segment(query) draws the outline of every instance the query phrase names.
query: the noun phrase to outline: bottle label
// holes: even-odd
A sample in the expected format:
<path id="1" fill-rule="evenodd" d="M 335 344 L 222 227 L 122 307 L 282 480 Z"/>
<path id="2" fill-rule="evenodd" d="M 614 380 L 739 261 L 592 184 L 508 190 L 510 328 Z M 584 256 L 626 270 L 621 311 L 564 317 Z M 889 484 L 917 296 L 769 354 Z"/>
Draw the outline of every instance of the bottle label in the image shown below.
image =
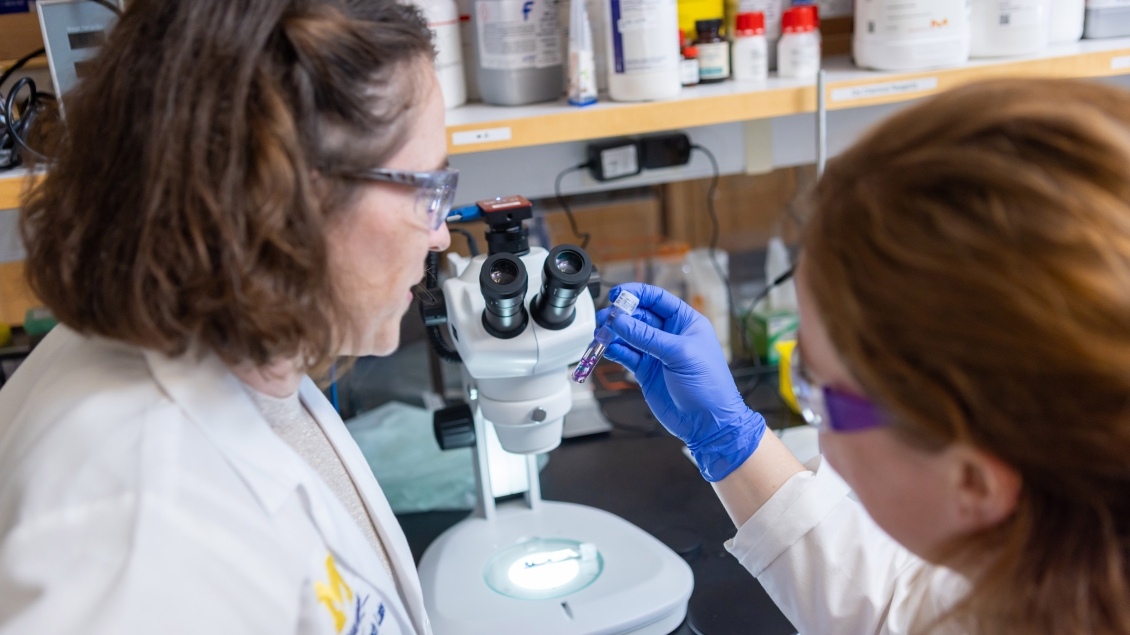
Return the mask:
<path id="1" fill-rule="evenodd" d="M 475 5 L 480 67 L 488 69 L 507 70 L 550 67 L 562 64 L 563 60 L 561 38 L 556 5 L 546 0 L 476 0 Z"/>
<path id="2" fill-rule="evenodd" d="M 677 22 L 666 19 L 667 14 L 674 11 L 674 0 L 610 0 L 612 31 L 612 53 L 614 57 L 614 72 L 623 74 L 643 73 L 676 68 L 678 55 Z"/>
<path id="3" fill-rule="evenodd" d="M 996 5 L 996 27 L 1004 28 L 1026 27 L 1036 25 L 1047 20 L 1045 3 L 1031 0 L 997 0 Z"/>
<path id="4" fill-rule="evenodd" d="M 779 75 L 789 77 L 806 78 L 816 76 L 820 68 L 820 47 L 816 44 L 815 37 L 807 38 L 812 42 L 790 42 L 786 45 L 786 38 L 782 38 L 778 56 Z M 793 36 L 798 40 L 804 36 Z"/>
<path id="5" fill-rule="evenodd" d="M 680 73 L 681 83 L 685 86 L 695 85 L 699 83 L 699 68 L 697 59 L 684 59 L 680 61 Z"/>
<path id="6" fill-rule="evenodd" d="M 863 31 L 869 36 L 889 36 L 920 35 L 928 33 L 949 33 L 965 25 L 965 0 L 909 0 L 901 2 L 888 2 L 884 0 L 857 0 L 857 15 Z"/>
<path id="7" fill-rule="evenodd" d="M 717 42 L 715 43 L 700 43 L 695 45 L 699 53 L 699 74 L 700 80 L 724 79 L 729 77 L 730 73 L 729 62 L 729 42 Z"/>
<path id="8" fill-rule="evenodd" d="M 739 37 L 733 45 L 733 64 L 732 73 L 735 81 L 765 81 L 768 76 L 768 66 L 767 45 L 763 36 Z"/>

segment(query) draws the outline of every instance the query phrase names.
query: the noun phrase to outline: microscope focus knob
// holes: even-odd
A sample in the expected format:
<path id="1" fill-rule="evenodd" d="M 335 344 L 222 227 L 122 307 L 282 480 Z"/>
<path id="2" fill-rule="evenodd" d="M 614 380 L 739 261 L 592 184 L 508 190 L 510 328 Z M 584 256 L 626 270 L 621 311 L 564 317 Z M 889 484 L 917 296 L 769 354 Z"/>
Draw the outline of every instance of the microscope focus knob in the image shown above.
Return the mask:
<path id="1" fill-rule="evenodd" d="M 464 403 L 439 410 L 434 413 L 433 418 L 434 431 L 437 442 L 441 450 L 449 450 L 474 446 L 476 442 L 473 413 L 470 407 Z"/>

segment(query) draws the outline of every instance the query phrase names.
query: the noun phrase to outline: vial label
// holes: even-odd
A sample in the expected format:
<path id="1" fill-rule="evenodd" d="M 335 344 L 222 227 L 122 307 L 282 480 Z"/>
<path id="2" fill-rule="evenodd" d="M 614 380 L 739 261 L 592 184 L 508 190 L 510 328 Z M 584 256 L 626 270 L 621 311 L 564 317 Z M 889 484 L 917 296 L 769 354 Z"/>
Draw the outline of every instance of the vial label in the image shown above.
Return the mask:
<path id="1" fill-rule="evenodd" d="M 561 36 L 556 6 L 546 0 L 476 0 L 475 5 L 479 54 L 479 64 L 485 69 L 508 70 L 534 68 L 544 68 L 561 65 L 563 60 Z"/>
<path id="2" fill-rule="evenodd" d="M 730 74 L 729 59 L 729 42 L 717 42 L 715 43 L 700 43 L 695 45 L 698 50 L 699 75 L 700 81 L 707 80 L 716 80 L 728 78 Z"/>
<path id="3" fill-rule="evenodd" d="M 699 69 L 697 59 L 684 59 L 680 61 L 680 73 L 681 83 L 685 86 L 695 85 L 699 83 Z"/>
<path id="4" fill-rule="evenodd" d="M 613 307 L 629 315 L 633 314 L 639 303 L 639 298 L 631 293 L 626 291 L 622 291 L 613 303 Z"/>

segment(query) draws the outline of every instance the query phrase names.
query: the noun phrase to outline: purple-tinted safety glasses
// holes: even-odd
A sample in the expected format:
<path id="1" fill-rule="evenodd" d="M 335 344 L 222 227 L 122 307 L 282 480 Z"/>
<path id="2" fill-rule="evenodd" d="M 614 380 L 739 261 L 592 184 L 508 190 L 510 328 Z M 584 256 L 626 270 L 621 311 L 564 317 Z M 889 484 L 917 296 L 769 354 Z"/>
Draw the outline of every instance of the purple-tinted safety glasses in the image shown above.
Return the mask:
<path id="1" fill-rule="evenodd" d="M 869 400 L 837 389 L 816 383 L 809 375 L 804 365 L 798 346 L 793 349 L 790 365 L 790 376 L 793 392 L 802 415 L 806 422 L 821 429 L 821 431 L 852 432 L 865 430 L 885 425 L 888 419 L 881 409 Z"/>

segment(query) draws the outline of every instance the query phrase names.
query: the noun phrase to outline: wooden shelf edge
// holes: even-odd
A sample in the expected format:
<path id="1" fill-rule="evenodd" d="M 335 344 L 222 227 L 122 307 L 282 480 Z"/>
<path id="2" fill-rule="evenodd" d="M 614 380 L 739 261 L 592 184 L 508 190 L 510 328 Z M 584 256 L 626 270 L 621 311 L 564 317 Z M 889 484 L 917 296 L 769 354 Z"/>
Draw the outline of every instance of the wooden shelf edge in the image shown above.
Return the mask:
<path id="1" fill-rule="evenodd" d="M 38 182 L 42 177 L 38 175 L 34 176 L 30 176 L 26 174 L 21 174 L 9 176 L 0 174 L 0 210 L 12 209 L 20 207 L 20 199 L 25 187 L 31 184 Z"/>
<path id="2" fill-rule="evenodd" d="M 618 104 L 613 107 L 447 126 L 448 152 L 452 155 L 648 133 L 690 127 L 745 121 L 814 112 L 816 108 L 816 88 L 812 85 L 637 104 Z M 997 62 L 910 73 L 885 73 L 865 78 L 831 82 L 827 86 L 829 111 L 902 102 L 927 96 L 978 80 L 1008 77 L 1089 78 L 1130 73 L 1130 47 L 1049 58 Z M 912 82 L 926 80 L 910 90 L 894 90 L 878 96 L 834 99 L 839 89 Z M 509 140 L 458 145 L 453 142 L 454 133 L 486 130 L 508 128 Z M 1117 57 L 1125 63 L 1118 65 L 1113 62 Z"/>

